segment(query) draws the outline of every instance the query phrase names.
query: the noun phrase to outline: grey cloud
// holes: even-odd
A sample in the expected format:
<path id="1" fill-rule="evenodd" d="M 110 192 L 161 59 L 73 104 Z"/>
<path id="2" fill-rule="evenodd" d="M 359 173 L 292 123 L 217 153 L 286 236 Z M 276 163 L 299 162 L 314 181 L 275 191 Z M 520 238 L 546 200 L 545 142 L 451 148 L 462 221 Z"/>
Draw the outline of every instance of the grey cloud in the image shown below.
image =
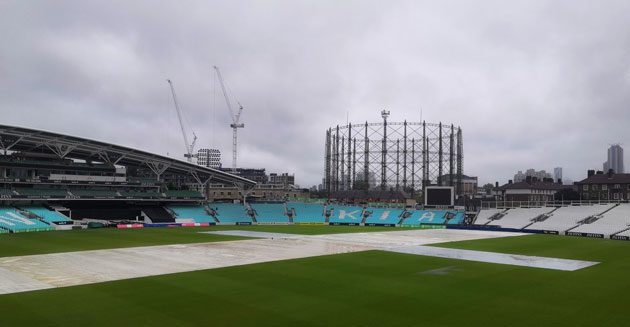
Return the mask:
<path id="1" fill-rule="evenodd" d="M 393 120 L 420 120 L 420 107 L 427 121 L 451 123 L 463 127 L 466 173 L 479 176 L 481 182 L 506 181 L 516 170 L 529 168 L 548 169 L 563 165 L 566 177 L 581 179 L 586 169 L 601 166 L 608 143 L 627 141 L 630 97 L 630 23 L 626 17 L 630 4 L 625 1 L 476 1 L 389 1 L 236 1 L 224 2 L 204 1 L 157 3 L 150 1 L 59 1 L 44 3 L 6 1 L 0 4 L 0 27 L 3 43 L 0 53 L 0 109 L 4 123 L 45 129 L 108 141 L 179 157 L 184 150 L 166 79 L 172 78 L 191 128 L 197 133 L 199 146 L 216 146 L 222 150 L 224 165 L 230 165 L 231 153 L 230 119 L 213 76 L 212 65 L 219 64 L 232 91 L 246 108 L 242 117 L 247 127 L 239 132 L 241 165 L 295 173 L 300 184 L 307 186 L 320 182 L 323 171 L 324 129 L 345 122 L 348 113 L 352 122 L 378 121 L 381 108 L 391 109 Z"/>

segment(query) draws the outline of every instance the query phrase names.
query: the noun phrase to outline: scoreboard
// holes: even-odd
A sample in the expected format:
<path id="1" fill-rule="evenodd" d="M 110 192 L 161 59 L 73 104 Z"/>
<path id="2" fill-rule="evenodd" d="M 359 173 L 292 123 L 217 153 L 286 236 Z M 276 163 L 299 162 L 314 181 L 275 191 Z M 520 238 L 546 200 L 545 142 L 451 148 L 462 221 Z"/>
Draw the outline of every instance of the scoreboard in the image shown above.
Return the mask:
<path id="1" fill-rule="evenodd" d="M 450 186 L 427 186 L 424 193 L 424 206 L 454 206 L 454 187 Z"/>

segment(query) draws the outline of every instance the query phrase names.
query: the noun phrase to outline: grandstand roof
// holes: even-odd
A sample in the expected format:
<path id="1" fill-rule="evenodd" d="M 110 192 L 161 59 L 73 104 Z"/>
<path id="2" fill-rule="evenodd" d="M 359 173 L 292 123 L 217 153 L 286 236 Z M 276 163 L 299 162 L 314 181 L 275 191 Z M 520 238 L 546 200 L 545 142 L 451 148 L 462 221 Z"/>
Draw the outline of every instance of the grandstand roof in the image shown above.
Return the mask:
<path id="1" fill-rule="evenodd" d="M 15 151 L 34 152 L 51 154 L 64 158 L 95 161 L 119 165 L 133 165 L 140 166 L 145 165 L 158 175 L 168 172 L 191 175 L 202 182 L 208 181 L 235 184 L 241 184 L 245 186 L 255 186 L 255 182 L 226 172 L 201 166 L 183 161 L 144 151 L 99 141 L 45 131 L 13 126 L 0 125 L 0 150 L 9 151 Z"/>

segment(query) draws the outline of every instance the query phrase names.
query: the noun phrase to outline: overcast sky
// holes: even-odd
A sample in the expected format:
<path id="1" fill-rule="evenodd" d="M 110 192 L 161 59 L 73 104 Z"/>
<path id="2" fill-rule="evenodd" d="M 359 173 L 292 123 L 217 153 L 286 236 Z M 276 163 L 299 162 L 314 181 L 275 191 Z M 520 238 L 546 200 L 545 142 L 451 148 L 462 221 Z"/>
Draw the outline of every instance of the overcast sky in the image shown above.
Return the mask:
<path id="1" fill-rule="evenodd" d="M 115 143 L 181 158 L 185 150 L 166 78 L 173 80 L 189 129 L 198 135 L 198 147 L 218 147 L 222 152 L 224 166 L 231 166 L 231 139 L 230 118 L 211 66 L 219 66 L 230 89 L 245 108 L 242 117 L 246 127 L 239 131 L 239 165 L 295 173 L 297 183 L 307 186 L 322 182 L 325 129 L 346 122 L 346 113 L 353 122 L 380 121 L 380 109 L 391 110 L 390 121 L 420 121 L 420 107 L 425 121 L 452 123 L 463 128 L 465 173 L 479 177 L 481 183 L 508 180 L 518 170 L 564 168 L 565 179 L 584 179 L 587 168 L 601 169 L 609 143 L 620 143 L 630 148 L 630 1 L 294 1 L 14 1 L 0 0 L 0 124 L 37 128 Z"/>

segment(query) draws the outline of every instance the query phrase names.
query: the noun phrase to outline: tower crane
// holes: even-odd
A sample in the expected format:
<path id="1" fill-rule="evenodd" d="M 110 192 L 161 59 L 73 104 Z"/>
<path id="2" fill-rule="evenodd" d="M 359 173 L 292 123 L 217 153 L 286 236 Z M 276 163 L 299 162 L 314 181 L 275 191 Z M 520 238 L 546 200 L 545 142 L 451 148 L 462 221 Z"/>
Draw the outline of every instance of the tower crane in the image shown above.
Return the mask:
<path id="1" fill-rule="evenodd" d="M 223 94 L 225 98 L 228 109 L 229 109 L 232 120 L 232 124 L 229 125 L 233 130 L 233 135 L 232 168 L 232 172 L 236 172 L 237 162 L 237 132 L 238 128 L 244 128 L 244 123 L 240 123 L 240 117 L 243 110 L 243 106 L 236 99 L 236 102 L 239 108 L 237 113 L 235 113 L 228 95 L 221 72 L 217 66 L 212 66 L 215 70 L 222 89 Z"/>
<path id="2" fill-rule="evenodd" d="M 182 114 L 177 98 L 172 81 L 170 79 L 166 79 L 169 84 L 171 91 L 180 126 L 182 135 L 185 143 L 186 152 L 184 155 L 187 159 L 188 162 L 192 162 L 192 158 L 197 156 L 193 153 L 197 137 L 193 130 L 193 142 L 191 143 L 188 142 L 188 138 L 185 129 L 182 117 Z"/>

